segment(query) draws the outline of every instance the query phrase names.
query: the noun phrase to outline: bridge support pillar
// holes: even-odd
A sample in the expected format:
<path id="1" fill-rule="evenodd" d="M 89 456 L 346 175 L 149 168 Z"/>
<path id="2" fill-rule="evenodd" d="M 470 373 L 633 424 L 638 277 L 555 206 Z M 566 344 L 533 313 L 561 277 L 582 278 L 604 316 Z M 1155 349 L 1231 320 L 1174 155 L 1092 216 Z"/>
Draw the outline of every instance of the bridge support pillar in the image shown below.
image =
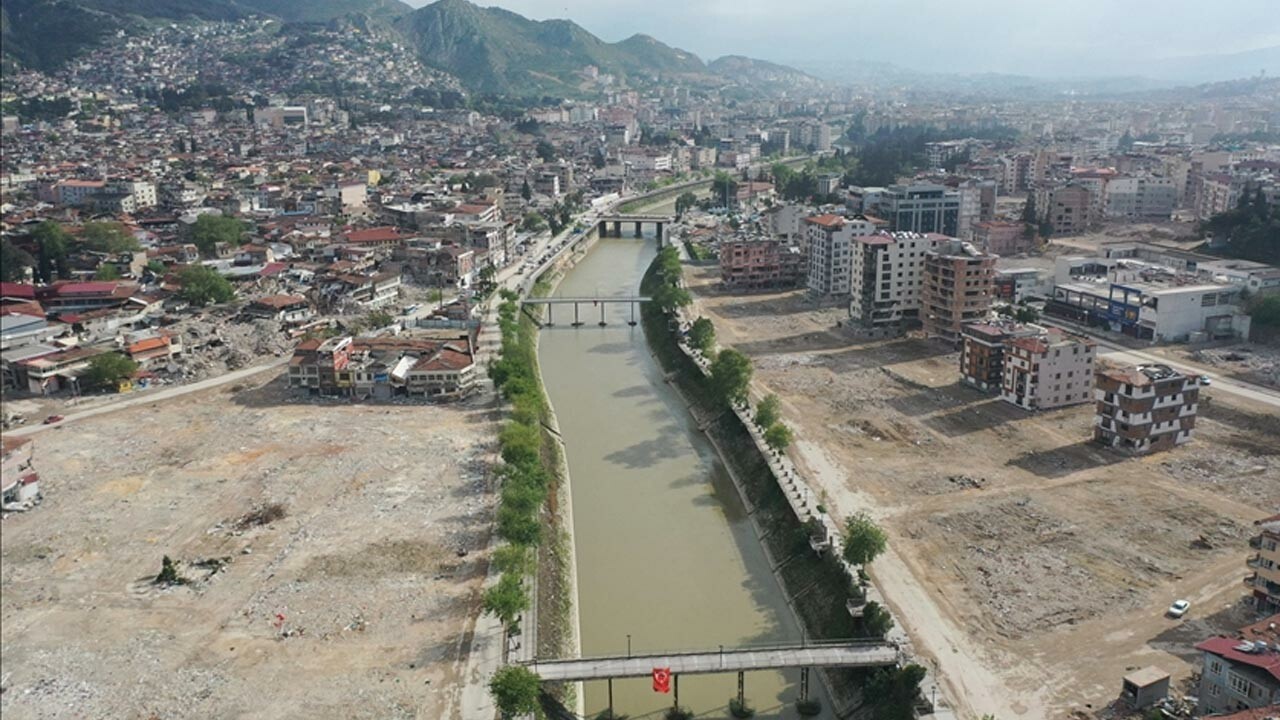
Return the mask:
<path id="1" fill-rule="evenodd" d="M 605 309 L 608 303 L 602 302 L 600 304 L 599 302 L 601 314 L 599 324 L 600 327 L 605 327 L 607 323 L 606 324 L 605 317 Z"/>
<path id="2" fill-rule="evenodd" d="M 545 307 L 547 307 L 547 319 L 546 326 L 550 327 L 554 326 L 553 314 L 553 310 L 554 304 L 549 304 Z"/>
<path id="3" fill-rule="evenodd" d="M 632 327 L 636 326 L 637 322 L 635 318 L 636 307 L 637 303 L 634 302 L 630 303 L 631 313 L 631 318 L 628 323 Z"/>
<path id="4" fill-rule="evenodd" d="M 678 709 L 680 707 L 679 702 L 679 675 L 675 673 L 672 677 L 673 683 L 673 707 Z"/>
<path id="5" fill-rule="evenodd" d="M 808 700 L 809 696 L 809 678 L 810 668 L 805 667 L 801 669 L 799 699 L 801 702 Z"/>
<path id="6" fill-rule="evenodd" d="M 613 689 L 612 678 L 607 679 L 608 695 L 608 709 L 610 718 L 614 718 Z"/>
<path id="7" fill-rule="evenodd" d="M 638 221 L 635 224 L 635 237 L 639 238 L 643 237 L 642 230 L 642 222 Z"/>
<path id="8" fill-rule="evenodd" d="M 656 225 L 656 235 L 658 243 L 659 248 L 665 247 L 664 227 L 663 223 L 659 222 Z"/>
<path id="9" fill-rule="evenodd" d="M 745 698 L 744 697 L 744 684 L 745 686 L 744 677 L 745 673 L 743 671 L 739 671 L 737 675 L 737 698 L 739 707 L 744 707 Z"/>
<path id="10" fill-rule="evenodd" d="M 615 221 L 613 224 L 613 233 L 615 237 L 622 237 L 622 221 Z"/>
<path id="11" fill-rule="evenodd" d="M 579 305 L 576 301 L 574 304 L 574 318 L 573 327 L 580 327 L 583 323 L 580 322 L 579 317 Z"/>

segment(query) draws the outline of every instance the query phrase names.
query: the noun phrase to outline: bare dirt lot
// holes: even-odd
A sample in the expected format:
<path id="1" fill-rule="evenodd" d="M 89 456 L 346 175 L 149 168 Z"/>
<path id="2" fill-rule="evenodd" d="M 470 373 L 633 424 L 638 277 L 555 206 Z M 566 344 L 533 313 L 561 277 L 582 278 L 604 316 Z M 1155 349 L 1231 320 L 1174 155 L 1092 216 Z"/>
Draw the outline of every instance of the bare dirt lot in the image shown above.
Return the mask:
<path id="1" fill-rule="evenodd" d="M 856 341 L 834 326 L 847 316 L 843 308 L 814 309 L 800 292 L 730 296 L 715 288 L 717 269 L 687 270 L 697 312 L 714 320 L 720 343 L 746 352 L 754 360 L 756 391 L 777 393 L 799 440 L 791 452 L 841 514 L 867 509 L 886 526 L 894 553 L 871 567 L 891 604 L 928 653 L 978 657 L 1001 681 L 983 686 L 974 667 L 948 678 L 974 698 L 972 709 L 1005 717 L 1058 717 L 1102 707 L 1116 698 L 1125 670 L 1153 663 L 1185 679 L 1195 662 L 1194 642 L 1253 619 L 1240 602 L 1251 523 L 1280 507 L 1280 416 L 1206 390 L 1194 442 L 1171 453 L 1129 460 L 1090 443 L 1093 408 L 1088 405 L 1031 414 L 958 383 L 958 354 L 920 338 Z M 895 593 L 894 583 L 912 585 L 937 607 L 935 619 Z M 1180 597 L 1193 601 L 1191 619 L 1180 623 L 1162 616 L 1171 601 Z"/>
<path id="2" fill-rule="evenodd" d="M 478 607 L 492 499 L 486 488 L 495 421 L 487 407 L 291 402 L 278 377 L 267 385 L 203 391 L 168 403 L 130 408 L 37 434 L 35 463 L 46 501 L 32 511 L 3 520 L 0 614 L 4 650 L 2 712 L 6 720 L 25 718 L 458 718 L 459 673 Z M 172 558 L 188 584 L 155 585 L 164 555 Z"/>

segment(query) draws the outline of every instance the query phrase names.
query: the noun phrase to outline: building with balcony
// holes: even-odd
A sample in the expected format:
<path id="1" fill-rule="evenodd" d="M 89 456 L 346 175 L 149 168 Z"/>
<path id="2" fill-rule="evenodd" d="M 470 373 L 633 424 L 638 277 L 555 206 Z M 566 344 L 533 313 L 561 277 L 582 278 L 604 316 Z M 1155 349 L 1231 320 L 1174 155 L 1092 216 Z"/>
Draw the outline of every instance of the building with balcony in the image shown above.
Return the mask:
<path id="1" fill-rule="evenodd" d="M 778 238 L 758 237 L 754 238 L 739 237 L 720 242 L 719 259 L 722 282 L 726 288 L 750 290 L 794 288 L 805 276 L 805 263 L 798 247 L 788 241 Z"/>
<path id="2" fill-rule="evenodd" d="M 808 253 L 807 281 L 810 292 L 817 296 L 829 297 L 833 296 L 840 297 L 849 295 L 851 288 L 851 274 L 854 239 L 873 234 L 875 230 L 873 223 L 861 218 L 848 218 L 831 214 L 825 214 L 804 219 Z"/>
<path id="3" fill-rule="evenodd" d="M 410 396 L 442 400 L 463 398 L 475 388 L 478 378 L 470 334 L 454 338 L 372 337 L 342 337 L 306 340 L 296 346 L 289 368 L 289 386 L 299 392 L 314 395 L 383 399 L 399 396 Z"/>
<path id="4" fill-rule="evenodd" d="M 1168 450 L 1191 440 L 1198 408 L 1199 376 L 1185 375 L 1165 365 L 1146 365 L 1133 368 L 1106 368 L 1096 371 L 1094 395 L 1096 402 L 1094 439 L 1101 444 L 1135 455 Z"/>
<path id="5" fill-rule="evenodd" d="M 1197 716 L 1267 708 L 1280 704 L 1280 635 L 1277 631 L 1280 617 L 1279 613 L 1240 629 L 1233 637 L 1220 636 L 1207 639 L 1194 647 L 1202 653 L 1202 667 L 1198 695 Z"/>
<path id="6" fill-rule="evenodd" d="M 1259 532 L 1249 540 L 1249 546 L 1254 551 L 1246 563 L 1252 572 L 1245 579 L 1245 584 L 1251 591 L 1256 607 L 1263 612 L 1280 612 L 1280 513 L 1254 523 Z"/>
<path id="7" fill-rule="evenodd" d="M 930 249 L 951 239 L 943 235 L 908 232 L 894 232 L 859 236 L 852 246 L 850 305 L 850 320 L 855 329 L 865 334 L 876 336 L 900 332 L 904 326 L 917 322 L 920 316 L 925 256 Z"/>
<path id="8" fill-rule="evenodd" d="M 1011 337 L 1006 340 L 1002 371 L 1001 399 L 1027 410 L 1043 410 L 1089 402 L 1093 397 L 1096 343 L 1091 340 L 1066 333 L 1056 328 L 1050 328 L 1033 336 Z"/>
<path id="9" fill-rule="evenodd" d="M 963 325 L 984 320 L 990 311 L 993 296 L 994 272 L 997 256 L 980 251 L 970 243 L 952 239 L 936 243 L 924 253 L 923 274 L 923 290 L 921 294 L 921 317 L 926 335 L 956 344 L 960 342 Z"/>
<path id="10" fill-rule="evenodd" d="M 1019 337 L 1033 337 L 1045 332 L 1044 328 L 1034 325 L 1026 325 L 1009 321 L 993 321 L 967 324 L 962 329 L 963 344 L 960 359 L 960 370 L 962 382 L 985 392 L 999 392 L 1003 384 L 1006 342 Z"/>

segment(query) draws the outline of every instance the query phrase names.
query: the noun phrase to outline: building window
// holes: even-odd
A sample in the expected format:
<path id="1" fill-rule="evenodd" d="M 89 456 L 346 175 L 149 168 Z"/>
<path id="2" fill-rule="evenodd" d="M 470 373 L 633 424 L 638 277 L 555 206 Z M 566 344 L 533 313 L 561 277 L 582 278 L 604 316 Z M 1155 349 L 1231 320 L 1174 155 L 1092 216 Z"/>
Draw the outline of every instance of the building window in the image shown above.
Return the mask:
<path id="1" fill-rule="evenodd" d="M 1232 690 L 1243 695 L 1248 696 L 1250 684 L 1246 679 L 1232 672 L 1228 674 L 1228 683 Z"/>

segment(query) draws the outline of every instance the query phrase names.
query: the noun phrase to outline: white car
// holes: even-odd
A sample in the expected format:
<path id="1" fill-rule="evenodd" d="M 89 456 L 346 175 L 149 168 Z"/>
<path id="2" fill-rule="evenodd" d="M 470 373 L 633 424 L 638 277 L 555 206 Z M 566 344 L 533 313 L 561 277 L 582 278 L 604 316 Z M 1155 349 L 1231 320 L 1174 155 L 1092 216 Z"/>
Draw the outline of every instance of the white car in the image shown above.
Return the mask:
<path id="1" fill-rule="evenodd" d="M 1174 601 L 1167 611 L 1167 616 L 1174 618 L 1182 618 L 1188 611 L 1190 607 L 1190 602 L 1180 599 L 1175 601 Z"/>
<path id="2" fill-rule="evenodd" d="M 1198 383 L 1202 386 L 1211 386 L 1211 378 L 1206 375 L 1201 375 Z"/>

